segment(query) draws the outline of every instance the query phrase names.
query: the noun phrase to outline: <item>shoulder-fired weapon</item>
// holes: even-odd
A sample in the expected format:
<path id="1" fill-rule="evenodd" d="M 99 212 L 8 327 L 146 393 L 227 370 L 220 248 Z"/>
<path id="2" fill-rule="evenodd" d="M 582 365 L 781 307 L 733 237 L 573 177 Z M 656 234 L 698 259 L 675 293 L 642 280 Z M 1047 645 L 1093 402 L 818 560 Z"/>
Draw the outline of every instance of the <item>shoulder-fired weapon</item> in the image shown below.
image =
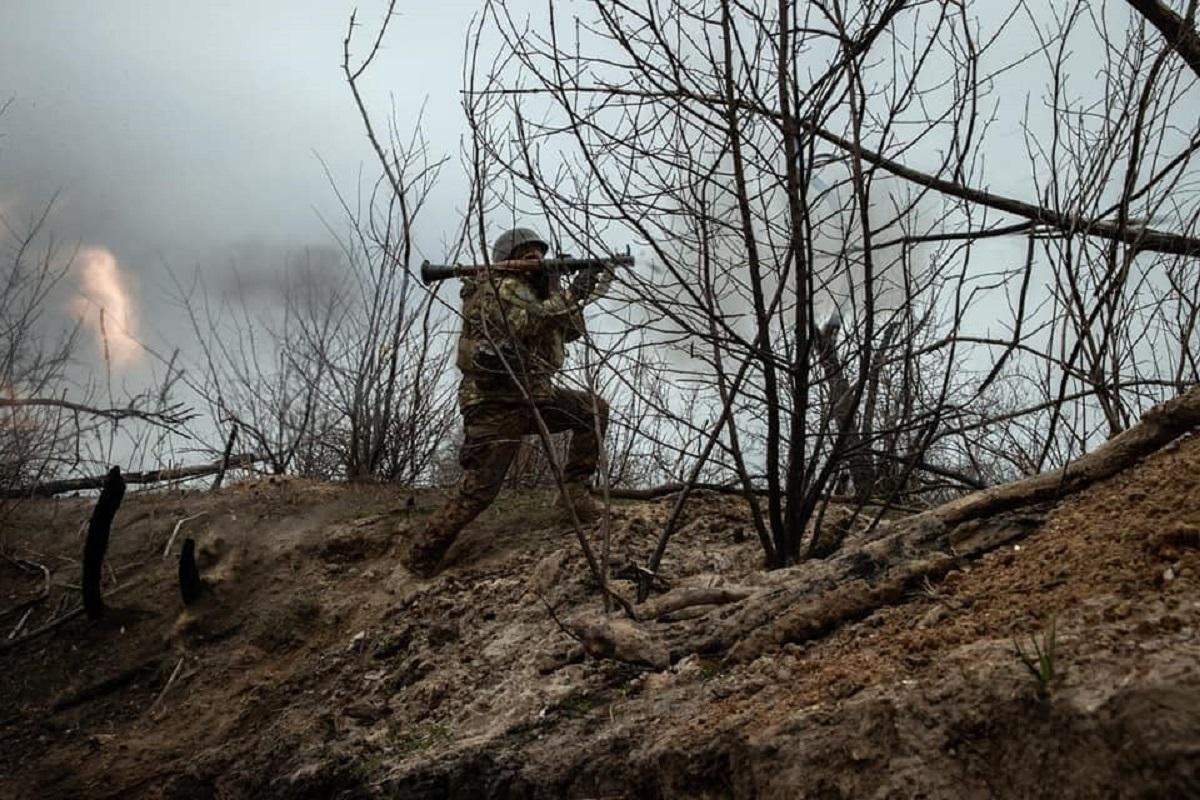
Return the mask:
<path id="1" fill-rule="evenodd" d="M 506 272 L 526 272 L 535 273 L 543 270 L 554 271 L 564 274 L 592 269 L 596 270 L 617 267 L 633 267 L 635 258 L 630 254 L 620 254 L 601 258 L 572 258 L 568 257 L 543 259 L 509 260 L 493 262 L 489 265 L 482 264 L 460 265 L 435 265 L 426 260 L 421 265 L 421 279 L 427 284 L 455 277 L 474 277 L 485 274 L 488 270 Z"/>

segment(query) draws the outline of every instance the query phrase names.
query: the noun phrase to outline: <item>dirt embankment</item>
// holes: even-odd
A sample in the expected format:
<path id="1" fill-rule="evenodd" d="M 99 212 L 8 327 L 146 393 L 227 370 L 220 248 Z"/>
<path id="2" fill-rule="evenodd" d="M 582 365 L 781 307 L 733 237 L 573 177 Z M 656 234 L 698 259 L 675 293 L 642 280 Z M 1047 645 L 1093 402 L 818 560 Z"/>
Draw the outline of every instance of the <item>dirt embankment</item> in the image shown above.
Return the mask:
<path id="1" fill-rule="evenodd" d="M 780 645 L 748 663 L 730 663 L 719 653 L 692 654 L 663 669 L 585 657 L 563 627 L 600 605 L 575 544 L 540 494 L 504 496 L 456 545 L 451 568 L 431 581 L 415 581 L 396 565 L 397 526 L 416 526 L 440 499 L 367 488 L 263 480 L 212 494 L 130 494 L 116 519 L 105 589 L 141 581 L 111 599 L 109 616 L 98 625 L 79 620 L 0 652 L 0 796 L 58 798 L 441 797 L 1200 797 L 1200 440 L 1190 439 L 1059 504 L 1026 536 L 812 642 Z M 7 636 L 24 614 L 7 612 L 40 592 L 50 569 L 51 597 L 34 605 L 21 630 L 27 633 L 53 616 L 78 579 L 79 529 L 90 508 L 85 500 L 35 502 L 19 510 L 0 561 L 0 636 Z M 676 587 L 771 588 L 787 575 L 763 572 L 745 511 L 737 501 L 703 496 L 693 506 L 663 565 Z M 614 566 L 645 560 L 669 508 L 665 503 L 631 503 L 615 509 L 612 538 Z M 161 554 L 175 523 L 200 513 L 178 535 L 195 539 L 208 591 L 185 611 L 176 588 L 176 561 Z M 1042 683 L 1019 661 L 1013 646 L 1045 645 L 1054 626 L 1054 678 Z M 639 627 L 651 641 L 695 620 L 684 610 Z"/>

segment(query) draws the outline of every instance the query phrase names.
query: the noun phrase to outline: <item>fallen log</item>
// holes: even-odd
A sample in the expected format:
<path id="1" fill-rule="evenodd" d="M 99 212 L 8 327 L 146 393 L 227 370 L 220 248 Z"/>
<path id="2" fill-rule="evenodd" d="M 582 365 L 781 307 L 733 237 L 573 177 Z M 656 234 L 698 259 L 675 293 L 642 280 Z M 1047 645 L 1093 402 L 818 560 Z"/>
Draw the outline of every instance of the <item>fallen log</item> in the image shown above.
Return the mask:
<path id="1" fill-rule="evenodd" d="M 673 482 L 645 488 L 626 488 L 614 487 L 609 489 L 609 495 L 615 499 L 641 500 L 645 501 L 659 499 L 676 494 L 687 488 L 685 483 Z M 706 492 L 717 494 L 743 496 L 747 493 L 742 486 L 727 484 L 697 483 L 691 487 L 690 492 Z M 768 494 L 767 489 L 755 489 L 754 494 L 761 496 Z"/>
<path id="2" fill-rule="evenodd" d="M 1063 468 L 974 493 L 934 508 L 917 516 L 936 519 L 949 526 L 1005 511 L 1065 497 L 1132 466 L 1145 457 L 1183 435 L 1200 427 L 1200 385 L 1179 396 L 1153 407 L 1143 415 L 1139 423 L 1110 439 L 1091 452 L 1083 455 Z"/>
<path id="3" fill-rule="evenodd" d="M 228 462 L 224 459 L 205 464 L 128 473 L 123 476 L 127 484 L 149 484 L 200 477 L 217 473 L 224 469 L 246 467 L 265 460 L 262 456 L 251 452 L 229 457 Z M 0 492 L 0 497 L 10 499 L 38 496 L 48 497 L 69 492 L 90 490 L 102 488 L 107 475 L 50 481 L 16 489 L 5 489 Z"/>
<path id="4" fill-rule="evenodd" d="M 1043 516 L 1025 510 L 1053 503 L 1128 468 L 1183 435 L 1200 428 L 1200 386 L 1145 413 L 1138 424 L 1060 469 L 975 493 L 911 517 L 848 536 L 843 547 L 829 559 L 808 561 L 788 569 L 778 584 L 668 634 L 672 661 L 693 653 L 726 653 L 732 661 L 749 661 L 779 645 L 822 637 L 845 623 L 862 619 L 880 607 L 903 602 L 905 597 L 927 580 L 936 580 L 963 563 L 1028 536 L 1039 528 Z"/>

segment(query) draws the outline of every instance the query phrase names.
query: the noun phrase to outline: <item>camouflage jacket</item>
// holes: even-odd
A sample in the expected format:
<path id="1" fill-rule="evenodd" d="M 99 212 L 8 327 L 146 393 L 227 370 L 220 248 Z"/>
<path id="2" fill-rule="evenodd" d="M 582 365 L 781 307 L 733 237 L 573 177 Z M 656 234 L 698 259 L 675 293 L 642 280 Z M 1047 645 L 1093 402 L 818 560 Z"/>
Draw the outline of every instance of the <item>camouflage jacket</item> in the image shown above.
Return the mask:
<path id="1" fill-rule="evenodd" d="M 546 298 L 541 298 L 532 280 L 525 276 L 512 274 L 490 274 L 464 282 L 462 293 L 462 330 L 458 341 L 457 364 L 462 374 L 458 397 L 460 409 L 483 402 L 524 402 L 524 396 L 510 374 L 515 374 L 535 401 L 550 399 L 553 378 L 562 367 L 565 357 L 565 343 L 579 338 L 585 331 L 582 310 L 556 289 L 551 289 Z"/>

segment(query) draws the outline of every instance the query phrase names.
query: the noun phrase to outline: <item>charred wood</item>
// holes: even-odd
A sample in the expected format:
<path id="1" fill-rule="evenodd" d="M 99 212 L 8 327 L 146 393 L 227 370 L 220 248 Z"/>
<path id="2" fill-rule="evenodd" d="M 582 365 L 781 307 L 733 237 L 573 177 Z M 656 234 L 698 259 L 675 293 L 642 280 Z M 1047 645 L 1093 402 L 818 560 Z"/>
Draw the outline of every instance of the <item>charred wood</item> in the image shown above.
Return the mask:
<path id="1" fill-rule="evenodd" d="M 224 459 L 206 464 L 130 473 L 124 475 L 125 484 L 150 484 L 205 476 L 219 472 L 224 464 L 228 468 L 246 467 L 264 460 L 262 456 L 252 453 L 246 453 L 228 458 L 228 464 Z M 9 498 L 18 498 L 34 496 L 51 496 L 64 493 L 102 488 L 107 478 L 106 475 L 45 482 L 18 489 L 7 489 L 0 491 L 0 497 Z"/>
<path id="2" fill-rule="evenodd" d="M 195 554 L 195 540 L 191 538 L 186 538 L 183 544 L 179 561 L 178 576 L 181 595 L 185 605 L 190 604 L 200 596 L 202 586 Z"/>
<path id="3" fill-rule="evenodd" d="M 89 523 L 84 549 L 81 581 L 83 606 L 89 618 L 98 619 L 103 615 L 104 607 L 101 595 L 101 584 L 103 563 L 109 541 L 112 522 L 124 496 L 126 486 L 119 468 L 114 466 L 109 472 Z"/>

